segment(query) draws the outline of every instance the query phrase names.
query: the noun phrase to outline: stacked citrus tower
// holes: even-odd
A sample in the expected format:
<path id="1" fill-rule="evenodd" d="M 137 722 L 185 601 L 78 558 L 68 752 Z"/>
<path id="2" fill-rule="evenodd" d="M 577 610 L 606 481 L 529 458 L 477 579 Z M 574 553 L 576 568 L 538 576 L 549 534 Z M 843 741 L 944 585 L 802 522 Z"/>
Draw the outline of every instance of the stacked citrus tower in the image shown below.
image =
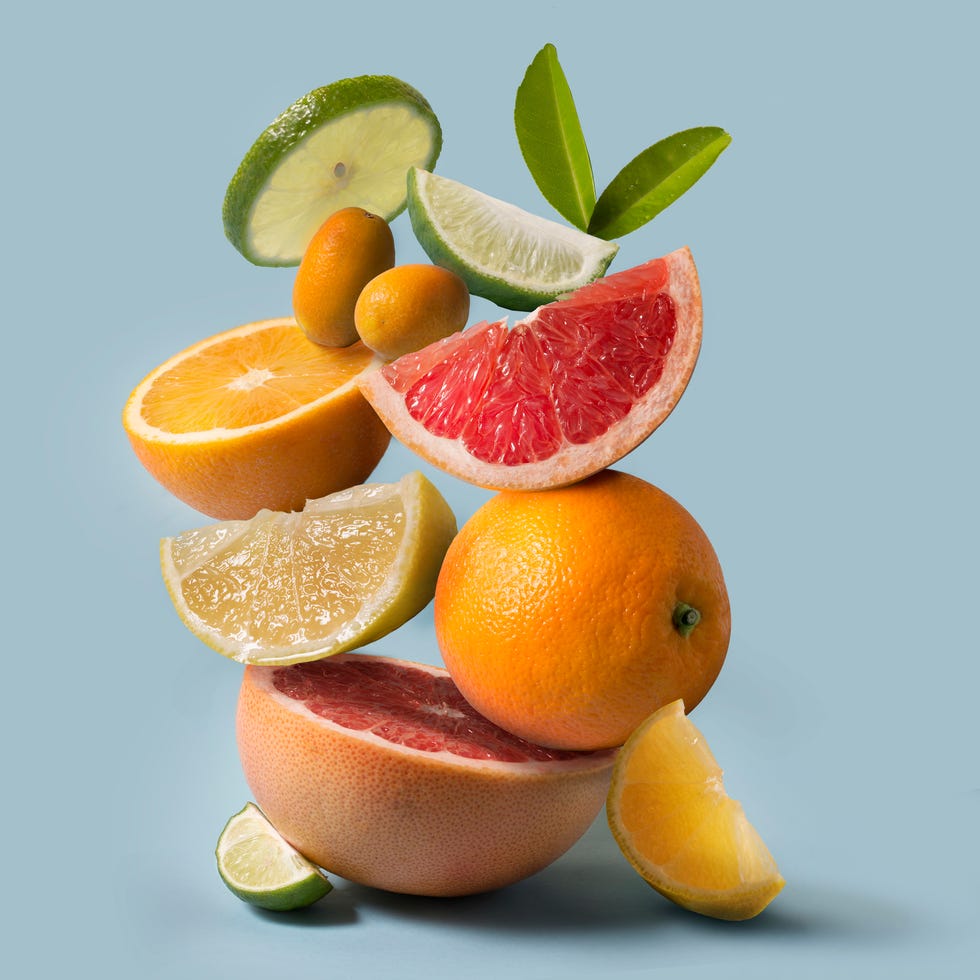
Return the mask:
<path id="1" fill-rule="evenodd" d="M 217 844 L 218 870 L 231 891 L 252 904 L 283 911 L 308 905 L 331 890 L 326 870 L 359 884 L 411 894 L 457 896 L 506 886 L 547 866 L 576 842 L 603 807 L 622 852 L 650 885 L 685 908 L 735 920 L 760 913 L 784 884 L 770 853 L 723 787 L 720 767 L 687 717 L 717 678 L 728 649 L 731 616 L 720 564 L 692 515 L 661 490 L 612 466 L 649 436 L 675 407 L 694 369 L 702 337 L 701 295 L 694 261 L 688 248 L 604 276 L 617 247 L 578 229 L 542 219 L 432 172 L 443 137 L 423 96 L 396 78 L 364 76 L 313 91 L 284 112 L 256 141 L 230 184 L 224 207 L 227 237 L 256 265 L 296 264 L 291 316 L 241 326 L 194 344 L 151 372 L 129 397 L 122 420 L 138 457 L 163 486 L 216 521 L 161 542 L 162 574 L 177 612 L 196 637 L 244 667 L 236 726 L 242 768 L 255 799 L 229 821 Z M 497 493 L 461 528 L 437 488 L 418 472 L 391 484 L 366 483 L 393 435 L 441 471 Z M 420 612 L 433 598 L 435 631 L 444 668 L 361 652 Z M 404 206 L 432 263 L 397 264 L 390 222 Z M 471 292 L 530 313 L 511 328 L 505 320 L 466 326 Z"/>

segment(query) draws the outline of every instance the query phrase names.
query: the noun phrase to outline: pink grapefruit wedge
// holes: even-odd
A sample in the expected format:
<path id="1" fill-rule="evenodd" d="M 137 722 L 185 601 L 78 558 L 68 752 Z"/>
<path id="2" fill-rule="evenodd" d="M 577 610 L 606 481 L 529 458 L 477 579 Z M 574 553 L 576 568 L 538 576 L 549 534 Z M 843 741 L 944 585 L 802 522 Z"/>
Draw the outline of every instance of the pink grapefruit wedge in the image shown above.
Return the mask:
<path id="1" fill-rule="evenodd" d="M 236 717 L 238 743 L 245 776 L 257 803 L 278 832 L 304 856 L 325 869 L 357 883 L 402 893 L 442 896 L 476 893 L 504 886 L 540 870 L 560 856 L 584 833 L 604 804 L 616 751 L 580 752 L 544 748 L 507 733 L 482 717 L 463 699 L 445 669 L 365 654 L 340 654 L 324 660 L 281 667 L 246 667 Z"/>
<path id="2" fill-rule="evenodd" d="M 459 478 L 489 489 L 542 490 L 574 483 L 616 462 L 647 438 L 669 415 L 685 390 L 697 360 L 702 336 L 702 306 L 697 271 L 687 247 L 586 285 L 565 298 L 540 307 L 509 330 L 505 321 L 478 324 L 366 374 L 358 384 L 394 436 L 430 463 Z"/>

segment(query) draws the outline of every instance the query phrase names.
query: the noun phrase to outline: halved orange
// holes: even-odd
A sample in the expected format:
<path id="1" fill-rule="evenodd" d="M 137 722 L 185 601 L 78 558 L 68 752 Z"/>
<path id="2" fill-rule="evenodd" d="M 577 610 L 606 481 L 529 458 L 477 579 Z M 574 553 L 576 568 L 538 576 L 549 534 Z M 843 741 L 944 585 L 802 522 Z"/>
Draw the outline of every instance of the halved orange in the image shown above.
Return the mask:
<path id="1" fill-rule="evenodd" d="M 121 419 L 135 452 L 148 471 L 173 494 L 203 513 L 222 520 L 251 518 L 262 508 L 283 511 L 301 510 L 305 502 L 362 483 L 374 469 L 389 445 L 390 435 L 358 388 L 358 379 L 383 363 L 361 343 L 337 350 L 312 343 L 292 318 L 276 318 L 239 326 L 190 346 L 151 372 L 132 392 Z"/>
<path id="2" fill-rule="evenodd" d="M 728 796 L 722 783 L 722 771 L 699 731 L 685 715 L 683 701 L 676 700 L 657 711 L 636 729 L 619 752 L 607 800 L 607 818 L 615 839 L 631 864 L 654 889 L 684 908 L 720 919 L 743 920 L 759 914 L 786 884 L 766 846 L 747 819 L 740 803 Z"/>

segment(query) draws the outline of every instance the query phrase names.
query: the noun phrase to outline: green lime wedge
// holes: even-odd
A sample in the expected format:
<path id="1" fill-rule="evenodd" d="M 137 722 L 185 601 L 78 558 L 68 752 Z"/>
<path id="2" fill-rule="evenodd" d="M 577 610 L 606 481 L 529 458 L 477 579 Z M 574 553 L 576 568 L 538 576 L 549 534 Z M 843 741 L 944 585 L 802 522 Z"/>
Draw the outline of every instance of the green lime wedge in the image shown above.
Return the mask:
<path id="1" fill-rule="evenodd" d="M 332 885 L 322 871 L 297 852 L 275 829 L 255 804 L 249 803 L 228 821 L 217 842 L 216 855 L 219 874 L 226 885 L 238 897 L 249 904 L 275 911 L 288 911 L 305 907 L 320 899 L 332 889 Z"/>
<path id="2" fill-rule="evenodd" d="M 312 91 L 284 110 L 260 135 L 245 156 L 228 186 L 222 210 L 226 236 L 247 259 L 260 266 L 297 266 L 313 234 L 330 215 L 344 207 L 361 207 L 390 221 L 406 207 L 406 170 L 415 165 L 432 169 L 442 147 L 441 126 L 425 98 L 409 84 L 393 77 L 368 75 L 344 79 Z"/>
<path id="3" fill-rule="evenodd" d="M 408 173 L 408 210 L 415 235 L 432 261 L 457 273 L 466 283 L 470 292 L 513 310 L 530 311 L 603 275 L 618 250 L 618 244 L 598 239 L 576 229 L 531 214 L 515 206 L 415 166 Z"/>

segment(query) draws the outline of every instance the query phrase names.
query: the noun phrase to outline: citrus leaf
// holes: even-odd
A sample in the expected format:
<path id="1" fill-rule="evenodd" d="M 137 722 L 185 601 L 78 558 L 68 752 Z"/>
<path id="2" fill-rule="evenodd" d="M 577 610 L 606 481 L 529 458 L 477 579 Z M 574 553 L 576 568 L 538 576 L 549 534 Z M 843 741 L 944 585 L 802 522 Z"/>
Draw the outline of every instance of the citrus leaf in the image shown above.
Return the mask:
<path id="1" fill-rule="evenodd" d="M 567 220 L 582 230 L 587 228 L 595 202 L 595 188 L 590 158 L 574 102 L 554 45 L 548 43 L 537 54 L 528 68 L 517 93 L 515 104 L 515 128 L 523 157 L 534 180 L 546 200 Z"/>
<path id="2" fill-rule="evenodd" d="M 676 133 L 647 148 L 626 165 L 603 192 L 596 203 L 587 229 L 590 234 L 607 240 L 624 236 L 642 226 L 672 203 L 701 178 L 731 141 L 731 135 L 717 127 L 698 127 Z"/>

